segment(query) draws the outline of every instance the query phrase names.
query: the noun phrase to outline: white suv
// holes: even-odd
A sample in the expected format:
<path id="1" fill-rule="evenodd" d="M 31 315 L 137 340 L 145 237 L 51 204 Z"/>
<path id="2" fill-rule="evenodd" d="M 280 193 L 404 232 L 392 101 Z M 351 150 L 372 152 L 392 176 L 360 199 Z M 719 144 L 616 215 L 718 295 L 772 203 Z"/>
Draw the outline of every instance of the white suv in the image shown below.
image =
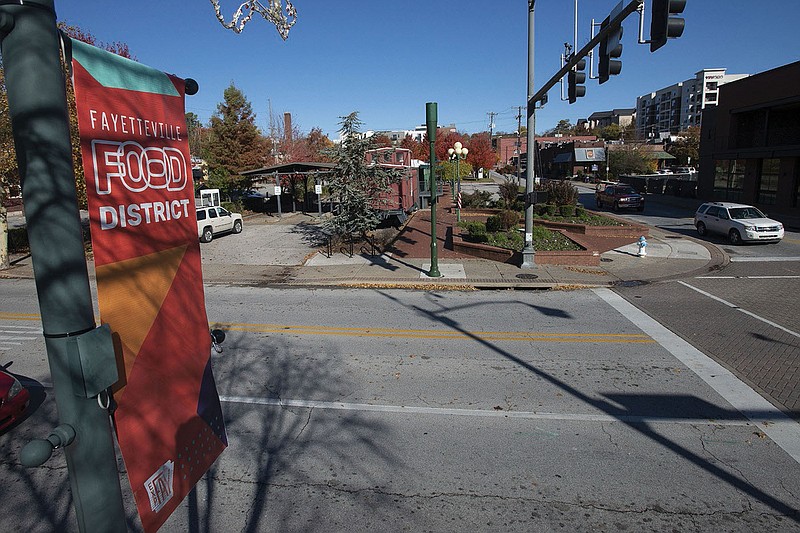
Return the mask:
<path id="1" fill-rule="evenodd" d="M 742 204 L 723 202 L 712 202 L 703 204 L 698 208 L 694 218 L 695 226 L 699 234 L 703 236 L 710 232 L 726 235 L 730 243 L 739 244 L 744 241 L 779 242 L 784 236 L 784 227 L 780 222 L 767 218 L 765 214 L 755 207 Z"/>
<path id="2" fill-rule="evenodd" d="M 200 241 L 206 243 L 211 241 L 214 235 L 226 232 L 231 232 L 237 234 L 242 232 L 243 225 L 241 215 L 237 213 L 232 213 L 221 207 L 199 207 L 196 209 L 198 236 Z"/>

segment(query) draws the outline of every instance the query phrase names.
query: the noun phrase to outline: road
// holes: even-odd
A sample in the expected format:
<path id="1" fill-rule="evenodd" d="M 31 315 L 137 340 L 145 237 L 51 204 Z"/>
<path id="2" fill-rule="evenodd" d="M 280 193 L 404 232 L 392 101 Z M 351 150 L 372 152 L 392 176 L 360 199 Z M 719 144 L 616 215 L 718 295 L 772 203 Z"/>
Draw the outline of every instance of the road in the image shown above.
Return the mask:
<path id="1" fill-rule="evenodd" d="M 559 529 L 574 531 L 800 531 L 800 435 L 798 427 L 719 366 L 610 290 L 563 292 L 423 292 L 388 290 L 274 289 L 217 285 L 206 288 L 209 320 L 229 330 L 224 353 L 214 356 L 215 373 L 228 427 L 230 446 L 195 492 L 168 521 L 162 531 L 549 531 Z M 46 469 L 23 471 L 15 458 L 21 444 L 50 428 L 54 418 L 50 390 L 36 415 L 0 438 L 3 474 L 4 530 L 73 531 L 63 456 L 57 455 Z M 1 279 L 0 326 L 38 327 L 31 281 Z M 10 369 L 47 384 L 39 338 L 0 348 L 3 362 L 15 361 Z M 138 529 L 132 516 L 129 529 Z"/>

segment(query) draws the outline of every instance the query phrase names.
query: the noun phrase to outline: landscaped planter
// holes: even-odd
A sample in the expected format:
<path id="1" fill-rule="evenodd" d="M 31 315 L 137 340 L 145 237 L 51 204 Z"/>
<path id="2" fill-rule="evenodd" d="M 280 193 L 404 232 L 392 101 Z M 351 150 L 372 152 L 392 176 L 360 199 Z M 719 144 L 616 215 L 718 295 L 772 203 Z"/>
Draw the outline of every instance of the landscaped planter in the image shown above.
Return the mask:
<path id="1" fill-rule="evenodd" d="M 521 253 L 481 243 L 474 243 L 463 240 L 461 236 L 454 234 L 452 239 L 454 251 L 485 259 L 512 264 L 521 264 Z M 583 250 L 579 251 L 535 251 L 535 261 L 540 264 L 567 265 L 576 265 L 595 266 L 599 265 L 600 256 L 598 251 Z"/>
<path id="2" fill-rule="evenodd" d="M 593 249 L 592 239 L 596 242 L 598 238 L 618 241 L 628 239 L 633 242 L 641 236 L 649 237 L 649 229 L 646 225 L 634 224 L 618 218 L 622 226 L 592 226 L 580 224 L 558 222 L 536 219 L 534 223 L 552 230 L 558 231 L 584 249 L 580 251 L 535 251 L 535 261 L 540 264 L 597 266 L 600 262 L 600 254 L 604 249 Z M 513 264 L 521 264 L 521 253 L 480 243 L 472 243 L 464 240 L 453 232 L 453 250 L 489 260 Z M 486 217 L 499 213 L 497 209 L 469 209 L 465 208 L 461 210 L 462 217 Z"/>

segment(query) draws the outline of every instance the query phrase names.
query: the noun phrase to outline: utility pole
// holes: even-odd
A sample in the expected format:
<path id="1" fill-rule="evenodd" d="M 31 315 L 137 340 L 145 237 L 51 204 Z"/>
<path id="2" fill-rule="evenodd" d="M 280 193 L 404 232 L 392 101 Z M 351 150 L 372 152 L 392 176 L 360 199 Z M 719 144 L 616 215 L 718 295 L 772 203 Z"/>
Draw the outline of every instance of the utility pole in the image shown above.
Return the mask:
<path id="1" fill-rule="evenodd" d="M 490 142 L 492 141 L 494 124 L 494 117 L 498 114 L 494 112 L 489 112 L 488 114 L 490 118 L 489 123 L 489 138 Z"/>
<path id="2" fill-rule="evenodd" d="M 521 268 L 535 268 L 533 238 L 533 187 L 535 176 L 535 105 L 530 106 L 531 96 L 534 90 L 534 20 L 535 0 L 529 0 L 528 17 L 528 70 L 527 91 L 528 99 L 527 144 L 526 199 L 524 247 L 522 253 L 522 261 Z"/>
<path id="3" fill-rule="evenodd" d="M 5 73 L 9 107 L 27 218 L 27 227 L 45 343 L 60 423 L 46 439 L 32 440 L 21 452 L 21 462 L 27 466 L 37 466 L 47 460 L 55 447 L 63 447 L 79 531 L 125 532 L 126 523 L 108 411 L 98 402 L 117 378 L 110 330 L 96 327 L 77 202 L 64 77 L 59 54 L 61 48 L 53 0 L 26 0 L 22 2 L 0 4 L 0 47 Z M 109 354 L 114 376 L 96 374 L 108 372 Z"/>

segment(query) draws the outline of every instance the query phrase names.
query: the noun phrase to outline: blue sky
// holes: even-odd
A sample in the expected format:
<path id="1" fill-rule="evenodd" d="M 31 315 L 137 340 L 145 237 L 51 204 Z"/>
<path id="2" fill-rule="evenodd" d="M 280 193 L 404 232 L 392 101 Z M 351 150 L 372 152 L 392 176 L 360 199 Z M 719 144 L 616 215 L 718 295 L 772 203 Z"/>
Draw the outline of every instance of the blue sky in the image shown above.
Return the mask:
<path id="1" fill-rule="evenodd" d="M 221 27 L 208 0 L 55 0 L 58 19 L 93 33 L 101 42 L 124 41 L 141 63 L 199 81 L 200 93 L 187 98 L 187 108 L 206 122 L 222 100 L 223 90 L 233 82 L 252 103 L 259 127 L 267 130 L 270 104 L 277 117 L 289 111 L 302 132 L 317 127 L 337 139 L 339 117 L 357 110 L 366 130 L 412 129 L 425 122 L 425 102 L 438 102 L 439 124 L 455 124 L 461 132 L 487 131 L 490 112 L 495 112 L 495 131 L 516 131 L 516 106 L 525 106 L 527 94 L 527 0 L 398 0 L 294 0 L 299 19 L 284 43 L 272 25 L 261 19 L 251 21 L 240 35 Z M 562 118 L 574 123 L 596 111 L 635 106 L 636 97 L 689 78 L 703 68 L 727 68 L 728 74 L 755 73 L 800 60 L 797 38 L 798 0 L 687 0 L 685 34 L 651 54 L 648 45 L 637 45 L 638 16 L 632 15 L 624 22 L 623 72 L 601 86 L 589 79 L 586 96 L 573 105 L 560 101 L 558 84 L 549 93 L 549 103 L 536 114 L 536 132 L 553 127 Z M 536 90 L 558 70 L 565 42 L 573 42 L 574 0 L 537 0 L 535 12 L 535 86 Z M 619 0 L 579 0 L 579 48 L 589 41 L 591 18 L 601 21 Z M 220 0 L 227 20 L 241 3 L 237 0 Z M 645 38 L 649 38 L 649 22 L 645 23 Z M 645 9 L 649 12 L 651 0 L 645 0 Z"/>

